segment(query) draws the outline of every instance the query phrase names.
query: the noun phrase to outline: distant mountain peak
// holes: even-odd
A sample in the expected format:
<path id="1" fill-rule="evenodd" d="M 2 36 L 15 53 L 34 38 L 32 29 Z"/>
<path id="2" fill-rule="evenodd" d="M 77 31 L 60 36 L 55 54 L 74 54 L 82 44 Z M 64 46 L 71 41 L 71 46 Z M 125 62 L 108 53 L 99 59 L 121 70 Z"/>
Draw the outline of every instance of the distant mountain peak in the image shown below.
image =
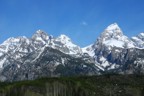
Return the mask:
<path id="1" fill-rule="evenodd" d="M 138 35 L 131 38 L 132 41 L 135 42 L 135 45 L 140 48 L 144 48 L 144 32 L 143 32 Z"/>
<path id="2" fill-rule="evenodd" d="M 36 34 L 42 34 L 46 33 L 42 30 L 40 29 L 36 31 Z"/>
<path id="3" fill-rule="evenodd" d="M 64 42 L 71 42 L 71 39 L 67 36 L 63 34 L 62 34 L 57 38 Z"/>
<path id="4" fill-rule="evenodd" d="M 143 32 L 138 35 L 140 38 L 144 38 L 144 32 Z"/>
<path id="5" fill-rule="evenodd" d="M 118 24 L 116 23 L 112 23 L 114 24 L 110 24 L 106 29 L 107 30 L 120 30 L 120 28 Z"/>
<path id="6" fill-rule="evenodd" d="M 114 23 L 110 25 L 103 31 L 105 32 L 102 32 L 102 33 L 96 42 L 96 44 L 94 45 L 98 46 L 102 44 L 102 45 L 111 46 L 109 47 L 113 47 L 116 46 L 114 47 L 125 48 L 131 48 L 135 47 L 134 44 L 134 42 L 130 40 L 127 36 L 124 35 L 121 29 L 118 25 L 117 23 Z"/>
<path id="7" fill-rule="evenodd" d="M 118 36 L 116 35 L 122 36 L 123 34 L 122 30 L 121 29 L 117 23 L 112 23 L 114 24 L 109 25 L 104 31 L 103 33 L 115 36 Z"/>
<path id="8" fill-rule="evenodd" d="M 36 31 L 36 32 L 32 37 L 32 39 L 38 41 L 42 41 L 43 42 L 48 40 L 49 38 L 48 34 L 45 32 L 41 30 L 40 30 Z"/>
<path id="9" fill-rule="evenodd" d="M 15 37 L 11 37 L 9 38 L 0 45 L 4 45 L 11 44 L 12 42 L 13 45 L 17 43 L 28 41 L 30 40 L 25 36 L 20 36 L 16 38 Z"/>
<path id="10" fill-rule="evenodd" d="M 45 32 L 46 31 L 41 30 L 37 30 L 35 34 L 33 36 L 43 37 L 41 38 L 46 37 L 49 35 Z"/>
<path id="11" fill-rule="evenodd" d="M 110 25 L 104 30 L 104 33 L 103 31 L 100 37 L 102 41 L 104 41 L 112 38 L 117 40 L 121 39 L 122 36 L 124 36 L 122 31 L 120 27 L 119 27 L 117 23 L 114 23 Z"/>

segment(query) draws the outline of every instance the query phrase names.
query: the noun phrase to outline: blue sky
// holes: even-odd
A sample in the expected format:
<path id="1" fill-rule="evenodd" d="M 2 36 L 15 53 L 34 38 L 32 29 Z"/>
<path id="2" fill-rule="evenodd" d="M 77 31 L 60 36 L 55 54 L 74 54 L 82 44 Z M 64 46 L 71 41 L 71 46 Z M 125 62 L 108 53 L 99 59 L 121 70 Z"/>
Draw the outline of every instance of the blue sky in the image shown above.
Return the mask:
<path id="1" fill-rule="evenodd" d="M 112 23 L 118 23 L 119 25 L 122 29 L 125 35 L 129 37 L 134 36 L 141 32 L 144 32 L 144 0 L 0 0 L 0 43 L 1 43 L 8 38 L 11 37 L 25 36 L 30 37 L 34 34 L 36 30 L 41 29 L 54 36 L 59 36 L 60 34 L 64 34 L 70 37 L 74 43 L 82 47 L 86 46 L 94 42 L 96 39 L 105 28 Z"/>

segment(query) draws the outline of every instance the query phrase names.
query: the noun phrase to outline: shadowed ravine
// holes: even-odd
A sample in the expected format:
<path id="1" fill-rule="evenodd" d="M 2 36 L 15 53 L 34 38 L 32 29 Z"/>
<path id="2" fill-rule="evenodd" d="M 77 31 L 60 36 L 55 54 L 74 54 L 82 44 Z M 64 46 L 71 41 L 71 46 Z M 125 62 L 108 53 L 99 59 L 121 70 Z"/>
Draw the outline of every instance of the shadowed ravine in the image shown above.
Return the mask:
<path id="1" fill-rule="evenodd" d="M 84 77 L 70 77 L 52 78 L 42 78 L 37 80 L 31 81 L 25 81 L 10 83 L 1 83 L 0 86 L 0 96 L 144 96 L 144 76 L 132 75 L 124 75 L 126 76 L 118 75 L 106 75 L 102 76 Z"/>

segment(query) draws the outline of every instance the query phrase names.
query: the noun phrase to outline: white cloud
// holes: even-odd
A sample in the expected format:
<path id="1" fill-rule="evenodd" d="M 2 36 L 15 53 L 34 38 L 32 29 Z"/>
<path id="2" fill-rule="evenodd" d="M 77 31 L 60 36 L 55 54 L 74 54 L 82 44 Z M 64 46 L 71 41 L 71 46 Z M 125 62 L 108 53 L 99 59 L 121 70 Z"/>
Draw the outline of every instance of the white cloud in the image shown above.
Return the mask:
<path id="1" fill-rule="evenodd" d="M 81 25 L 86 26 L 88 25 L 87 22 L 83 21 L 82 20 Z"/>

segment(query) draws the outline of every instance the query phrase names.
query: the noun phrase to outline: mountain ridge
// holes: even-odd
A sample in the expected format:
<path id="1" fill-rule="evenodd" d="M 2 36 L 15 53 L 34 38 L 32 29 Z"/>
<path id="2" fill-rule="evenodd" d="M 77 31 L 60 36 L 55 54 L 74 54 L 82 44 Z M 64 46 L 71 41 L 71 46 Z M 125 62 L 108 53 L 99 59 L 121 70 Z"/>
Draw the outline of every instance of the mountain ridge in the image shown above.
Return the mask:
<path id="1" fill-rule="evenodd" d="M 45 32 L 41 30 L 36 31 L 36 32 L 31 38 L 23 37 L 14 38 L 10 38 L 3 42 L 0 46 L 0 81 L 16 81 L 30 79 L 35 79 L 39 77 L 49 77 L 75 75 L 95 75 L 112 72 L 122 74 L 144 74 L 144 54 L 143 56 L 144 50 L 144 34 L 142 33 L 135 37 L 129 38 L 123 34 L 123 32 L 116 22 L 108 26 L 101 34 L 94 43 L 81 49 L 80 46 L 74 44 L 71 39 L 67 36 L 63 34 L 55 38 L 51 35 L 49 35 Z"/>

